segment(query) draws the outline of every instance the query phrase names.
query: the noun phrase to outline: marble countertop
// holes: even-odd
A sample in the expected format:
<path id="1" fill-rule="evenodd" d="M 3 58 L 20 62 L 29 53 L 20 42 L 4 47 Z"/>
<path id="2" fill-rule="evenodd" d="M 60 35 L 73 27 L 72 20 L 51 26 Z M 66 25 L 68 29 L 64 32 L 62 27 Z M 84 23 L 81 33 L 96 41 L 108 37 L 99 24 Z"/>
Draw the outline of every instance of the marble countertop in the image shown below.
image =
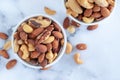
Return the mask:
<path id="1" fill-rule="evenodd" d="M 88 31 L 86 30 L 86 26 L 82 25 L 81 26 L 80 28 L 77 28 L 75 33 L 73 34 L 68 34 L 67 32 L 68 38 L 68 39 L 72 44 L 74 46 L 78 43 L 86 43 L 88 47 L 88 49 L 84 51 L 79 51 L 75 49 L 73 49 L 72 53 L 69 55 L 64 54 L 64 55 L 60 61 L 53 66 L 50 70 L 44 71 L 33 69 L 30 68 L 25 66 L 19 62 L 17 64 L 14 68 L 10 70 L 6 70 L 5 66 L 8 60 L 4 59 L 5 58 L 0 57 L 0 80 L 120 80 L 120 30 L 120 0 L 115 0 L 117 1 L 116 8 L 113 14 L 110 19 L 103 23 L 99 24 L 99 28 L 93 31 Z M 62 24 L 65 17 L 66 17 L 65 12 L 66 14 L 65 9 L 63 5 L 62 0 L 0 0 L 0 32 L 4 32 L 11 36 L 12 30 L 13 27 L 21 20 L 25 17 L 33 14 L 37 14 L 41 13 L 45 14 L 44 10 L 44 6 L 46 6 L 57 11 L 57 13 L 55 16 L 51 16 L 60 22 Z M 84 62 L 84 64 L 80 65 L 75 64 L 74 60 L 73 59 L 73 54 L 77 52 L 81 53 L 81 57 Z M 9 52 L 11 59 L 15 58 L 13 54 L 11 49 L 10 48 Z M 0 48 L 2 48 L 2 47 L 5 42 L 5 41 L 0 39 Z"/>

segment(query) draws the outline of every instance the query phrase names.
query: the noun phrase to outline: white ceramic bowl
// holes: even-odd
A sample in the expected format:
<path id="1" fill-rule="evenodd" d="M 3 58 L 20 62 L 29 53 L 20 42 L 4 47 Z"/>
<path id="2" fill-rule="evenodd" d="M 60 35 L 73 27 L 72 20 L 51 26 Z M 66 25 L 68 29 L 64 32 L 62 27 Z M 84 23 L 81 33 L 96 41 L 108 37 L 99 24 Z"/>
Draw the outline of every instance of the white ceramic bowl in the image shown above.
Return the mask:
<path id="1" fill-rule="evenodd" d="M 113 11 L 115 10 L 116 6 L 116 0 L 115 1 L 115 3 L 114 8 L 110 15 L 107 17 L 99 21 L 97 21 L 90 23 L 86 23 L 82 21 L 77 20 L 77 19 L 72 16 L 68 14 L 68 17 L 78 23 L 82 25 L 93 25 L 105 22 L 107 20 L 113 15 Z M 65 1 L 67 0 L 63 0 L 63 3 L 66 10 Z"/>
<path id="2" fill-rule="evenodd" d="M 29 16 L 25 18 L 17 24 L 15 28 L 13 29 L 12 40 L 12 47 L 13 53 L 18 61 L 19 61 L 25 65 L 29 67 L 37 69 L 41 69 L 43 67 L 39 66 L 35 66 L 28 63 L 20 58 L 17 53 L 14 52 L 14 43 L 13 45 L 14 38 L 14 34 L 19 26 L 20 26 L 20 24 L 30 18 L 40 16 L 40 15 L 44 17 L 46 17 L 52 20 L 57 23 L 60 27 L 62 31 L 64 38 L 64 44 L 60 51 L 59 50 L 59 54 L 55 60 L 51 63 L 45 66 L 45 68 L 49 67 L 53 65 L 60 60 L 60 59 L 63 55 L 65 51 L 67 39 L 66 38 L 66 34 L 63 28 L 58 21 L 57 21 L 51 17 L 47 15 L 43 14 L 34 14 L 36 15 Z"/>

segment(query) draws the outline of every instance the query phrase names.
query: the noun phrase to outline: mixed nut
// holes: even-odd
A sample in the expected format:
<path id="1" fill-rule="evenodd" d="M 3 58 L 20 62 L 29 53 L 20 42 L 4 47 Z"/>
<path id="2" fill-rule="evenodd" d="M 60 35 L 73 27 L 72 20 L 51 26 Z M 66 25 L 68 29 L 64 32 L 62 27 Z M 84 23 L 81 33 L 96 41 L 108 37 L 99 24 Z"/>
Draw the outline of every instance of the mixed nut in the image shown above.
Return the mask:
<path id="1" fill-rule="evenodd" d="M 68 14 L 72 16 L 76 19 L 83 22 L 87 23 L 91 23 L 94 22 L 99 21 L 109 16 L 112 11 L 113 7 L 114 9 L 115 1 L 113 0 L 65 0 L 65 5 L 67 10 L 67 14 Z"/>
<path id="2" fill-rule="evenodd" d="M 20 58 L 27 62 L 27 63 L 37 66 L 41 65 L 40 66 L 44 67 L 48 64 L 52 63 L 57 57 L 61 48 L 62 48 L 63 44 L 61 44 L 61 41 L 64 40 L 64 37 L 60 27 L 59 26 L 59 25 L 50 19 L 46 17 L 40 16 L 36 16 L 38 17 L 34 17 L 27 19 L 29 20 L 24 21 L 22 24 L 21 23 L 14 35 L 14 52 L 18 54 Z"/>

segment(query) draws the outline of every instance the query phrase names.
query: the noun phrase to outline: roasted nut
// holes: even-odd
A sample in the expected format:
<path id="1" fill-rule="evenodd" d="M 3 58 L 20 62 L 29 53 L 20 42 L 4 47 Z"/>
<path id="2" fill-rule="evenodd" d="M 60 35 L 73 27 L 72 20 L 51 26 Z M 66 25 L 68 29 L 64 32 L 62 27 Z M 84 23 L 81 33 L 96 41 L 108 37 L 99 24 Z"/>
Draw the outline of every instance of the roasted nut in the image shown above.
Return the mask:
<path id="1" fill-rule="evenodd" d="M 93 12 L 99 12 L 101 8 L 99 7 L 101 6 L 95 5 L 93 8 Z"/>
<path id="2" fill-rule="evenodd" d="M 63 38 L 63 37 L 62 33 L 57 31 L 53 31 L 52 33 L 55 37 L 59 39 Z"/>
<path id="3" fill-rule="evenodd" d="M 35 45 L 35 41 L 32 39 L 28 39 L 27 42 L 33 45 Z"/>
<path id="4" fill-rule="evenodd" d="M 110 5 L 108 8 L 110 12 L 112 12 L 114 7 Z"/>
<path id="5" fill-rule="evenodd" d="M 76 48 L 79 50 L 86 50 L 87 49 L 87 45 L 83 43 L 80 43 L 76 45 Z"/>
<path id="6" fill-rule="evenodd" d="M 55 37 L 54 36 L 50 36 L 48 39 L 43 42 L 43 44 L 53 43 L 52 42 L 54 41 Z"/>
<path id="7" fill-rule="evenodd" d="M 23 30 L 27 33 L 32 33 L 33 32 L 33 28 L 27 24 L 25 24 L 21 25 L 23 26 Z"/>
<path id="8" fill-rule="evenodd" d="M 18 40 L 16 38 L 14 41 L 14 52 L 17 53 L 19 49 Z"/>
<path id="9" fill-rule="evenodd" d="M 70 33 L 74 33 L 75 31 L 75 27 L 73 26 L 69 26 L 67 29 L 68 32 Z"/>
<path id="10" fill-rule="evenodd" d="M 14 38 L 18 40 L 20 39 L 19 32 L 15 32 L 14 34 Z"/>
<path id="11" fill-rule="evenodd" d="M 6 50 L 0 50 L 0 56 L 5 57 L 3 58 L 9 59 L 9 56 Z"/>
<path id="12" fill-rule="evenodd" d="M 41 53 L 45 53 L 47 51 L 47 47 L 46 46 L 42 44 L 38 44 L 37 46 L 36 44 L 36 50 Z"/>
<path id="13" fill-rule="evenodd" d="M 52 49 L 52 44 L 50 43 L 45 45 L 47 46 L 47 51 L 53 50 Z"/>
<path id="14" fill-rule="evenodd" d="M 17 43 L 20 45 L 24 43 L 23 40 L 20 39 L 20 41 L 19 39 Z"/>
<path id="15" fill-rule="evenodd" d="M 84 16 L 86 17 L 90 17 L 92 14 L 92 9 L 86 9 L 84 12 Z"/>
<path id="16" fill-rule="evenodd" d="M 110 12 L 107 8 L 103 7 L 101 9 L 101 15 L 104 17 L 108 17 L 110 14 Z"/>
<path id="17" fill-rule="evenodd" d="M 70 24 L 76 27 L 80 27 L 80 24 L 72 20 Z"/>
<path id="18" fill-rule="evenodd" d="M 23 26 L 19 26 L 21 27 L 18 27 L 17 31 L 20 32 L 24 31 L 23 30 Z"/>
<path id="19" fill-rule="evenodd" d="M 0 38 L 5 40 L 8 39 L 8 35 L 2 32 L 0 32 Z"/>
<path id="20" fill-rule="evenodd" d="M 45 59 L 40 65 L 43 67 L 45 67 L 47 65 L 48 61 Z"/>
<path id="21" fill-rule="evenodd" d="M 40 27 L 36 29 L 30 34 L 30 36 L 28 37 L 33 38 L 34 38 L 38 36 L 38 35 L 45 29 Z"/>
<path id="22" fill-rule="evenodd" d="M 54 39 L 53 43 L 52 41 L 52 46 L 53 50 L 58 49 L 59 45 L 59 41 L 56 39 Z"/>
<path id="23" fill-rule="evenodd" d="M 87 27 L 87 30 L 94 30 L 98 28 L 98 24 L 94 25 L 92 25 Z"/>
<path id="24" fill-rule="evenodd" d="M 85 23 L 91 23 L 95 20 L 94 19 L 93 17 L 86 18 L 88 17 L 84 17 L 82 18 Z"/>
<path id="25" fill-rule="evenodd" d="M 6 42 L 3 47 L 4 50 L 7 50 L 11 48 L 11 41 L 10 40 Z"/>
<path id="26" fill-rule="evenodd" d="M 65 50 L 66 54 L 70 54 L 72 51 L 72 47 L 71 43 L 67 42 L 66 48 L 66 52 Z"/>
<path id="27" fill-rule="evenodd" d="M 72 15 L 74 17 L 78 17 L 79 14 L 75 12 L 69 8 L 67 10 L 67 14 L 70 15 Z"/>
<path id="28" fill-rule="evenodd" d="M 95 3 L 99 6 L 104 7 L 108 7 L 109 4 L 108 4 L 107 0 L 94 0 Z"/>
<path id="29" fill-rule="evenodd" d="M 54 27 L 54 30 L 61 32 L 61 29 L 59 25 L 55 23 L 53 23 Z"/>
<path id="30" fill-rule="evenodd" d="M 38 58 L 38 62 L 41 63 L 44 61 L 45 57 L 45 53 L 42 53 Z"/>
<path id="31" fill-rule="evenodd" d="M 50 52 L 46 53 L 46 59 L 48 59 L 49 60 L 53 58 L 53 54 L 52 51 L 48 51 Z"/>
<path id="32" fill-rule="evenodd" d="M 35 51 L 31 53 L 30 56 L 32 59 L 38 58 L 40 54 L 39 52 Z"/>
<path id="33" fill-rule="evenodd" d="M 21 44 L 20 50 L 23 52 L 22 59 L 27 59 L 29 56 L 29 52 L 27 47 L 24 43 L 22 46 Z"/>
<path id="34" fill-rule="evenodd" d="M 64 43 L 64 39 L 61 40 L 61 44 L 63 47 Z"/>
<path id="35" fill-rule="evenodd" d="M 97 19 L 95 18 L 100 18 L 101 17 L 101 13 L 97 12 L 94 13 L 90 16 L 94 18 Z"/>
<path id="36" fill-rule="evenodd" d="M 108 3 L 112 6 L 116 5 L 115 4 L 115 1 L 113 0 L 107 0 Z"/>
<path id="37" fill-rule="evenodd" d="M 68 0 L 68 4 L 71 9 L 75 12 L 81 14 L 83 11 L 81 7 L 79 5 L 76 0 Z"/>
<path id="38" fill-rule="evenodd" d="M 56 11 L 54 10 L 49 9 L 51 8 L 45 7 L 44 6 L 44 11 L 49 15 L 55 15 L 56 13 Z"/>
<path id="39" fill-rule="evenodd" d="M 67 17 L 64 19 L 63 26 L 66 30 L 68 28 L 70 23 L 70 19 Z"/>
<path id="40" fill-rule="evenodd" d="M 51 63 L 55 60 L 58 54 L 56 53 L 54 53 L 53 56 L 53 58 L 49 59 L 49 61 L 47 62 Z"/>
<path id="41" fill-rule="evenodd" d="M 17 53 L 20 58 L 22 58 L 23 54 L 23 53 L 20 49 Z"/>
<path id="42" fill-rule="evenodd" d="M 28 37 L 27 33 L 23 32 L 20 32 L 20 38 L 23 40 L 27 40 Z"/>
<path id="43" fill-rule="evenodd" d="M 74 54 L 74 61 L 78 64 L 83 64 L 83 62 L 80 58 L 79 59 L 80 55 L 81 54 L 78 53 Z"/>
<path id="44" fill-rule="evenodd" d="M 31 44 L 29 42 L 28 47 L 28 51 L 35 51 L 35 47 Z"/>
<path id="45" fill-rule="evenodd" d="M 83 16 L 84 15 L 80 15 L 76 18 L 80 21 L 81 21 Z"/>
<path id="46" fill-rule="evenodd" d="M 49 19 L 41 19 L 43 20 L 39 20 L 39 23 L 42 25 L 40 27 L 46 28 L 47 27 L 51 24 L 52 21 Z"/>
<path id="47" fill-rule="evenodd" d="M 89 2 L 87 1 L 89 0 L 77 0 L 78 3 L 83 7 L 87 9 L 89 9 L 93 8 L 94 4 Z"/>
<path id="48" fill-rule="evenodd" d="M 6 69 L 8 69 L 8 70 L 13 68 L 17 63 L 17 60 L 13 59 L 14 60 L 10 60 L 6 65 Z"/>

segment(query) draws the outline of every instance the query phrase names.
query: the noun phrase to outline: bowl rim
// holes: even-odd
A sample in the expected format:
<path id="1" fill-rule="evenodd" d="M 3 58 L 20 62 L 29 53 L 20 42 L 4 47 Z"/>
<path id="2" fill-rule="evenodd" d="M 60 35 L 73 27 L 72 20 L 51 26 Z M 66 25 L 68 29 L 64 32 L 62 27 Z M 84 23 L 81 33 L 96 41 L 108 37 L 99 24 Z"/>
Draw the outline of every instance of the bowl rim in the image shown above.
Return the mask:
<path id="1" fill-rule="evenodd" d="M 56 23 L 58 24 L 62 31 L 64 38 L 64 44 L 62 48 L 59 52 L 59 54 L 57 58 L 51 63 L 46 65 L 45 68 L 50 67 L 56 63 L 60 60 L 64 53 L 66 48 L 67 38 L 65 31 L 60 23 L 55 19 L 45 14 L 36 14 L 28 16 L 23 19 L 13 28 L 12 37 L 12 42 L 11 40 L 12 44 L 12 51 L 15 56 L 15 58 L 23 64 L 29 67 L 37 69 L 41 69 L 44 68 L 40 66 L 36 66 L 28 63 L 20 58 L 17 53 L 14 52 L 14 34 L 20 25 L 22 23 L 28 19 L 32 18 L 33 17 L 42 16 L 50 19 Z"/>
<path id="2" fill-rule="evenodd" d="M 92 25 L 94 25 L 105 22 L 106 21 L 112 16 L 114 11 L 115 11 L 116 5 L 117 4 L 116 0 L 115 0 L 115 4 L 113 9 L 109 16 L 99 21 L 94 22 L 90 23 L 86 23 L 82 21 L 80 21 L 75 18 L 69 14 L 66 13 L 69 18 L 82 25 L 89 25 L 87 26 Z M 63 0 L 63 4 L 65 8 L 65 12 L 66 11 L 65 0 Z"/>

